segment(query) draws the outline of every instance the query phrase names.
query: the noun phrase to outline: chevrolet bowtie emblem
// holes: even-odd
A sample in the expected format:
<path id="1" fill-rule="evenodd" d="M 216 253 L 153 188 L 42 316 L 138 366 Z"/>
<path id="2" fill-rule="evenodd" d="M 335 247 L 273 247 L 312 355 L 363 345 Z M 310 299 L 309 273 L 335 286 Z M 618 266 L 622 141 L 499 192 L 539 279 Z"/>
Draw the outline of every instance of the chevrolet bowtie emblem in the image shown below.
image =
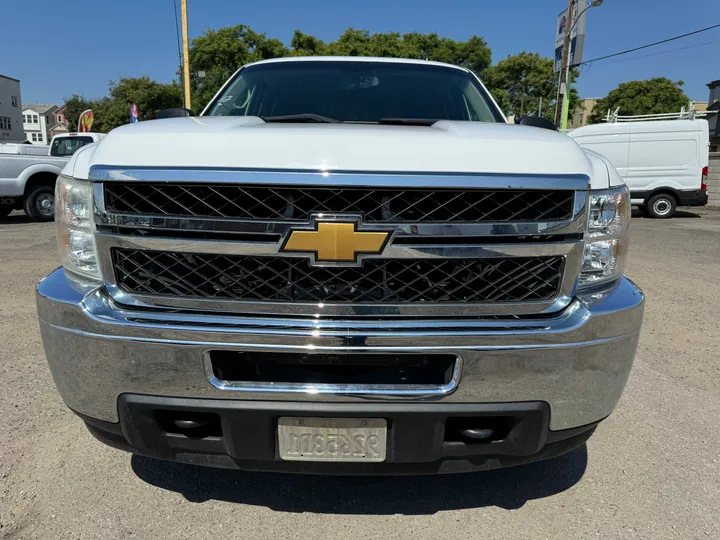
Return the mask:
<path id="1" fill-rule="evenodd" d="M 358 222 L 329 222 L 317 221 L 315 230 L 293 230 L 281 250 L 285 252 L 302 252 L 314 254 L 317 262 L 325 261 L 355 263 L 359 254 L 376 254 L 381 253 L 389 237 L 390 232 L 372 232 L 358 231 Z"/>

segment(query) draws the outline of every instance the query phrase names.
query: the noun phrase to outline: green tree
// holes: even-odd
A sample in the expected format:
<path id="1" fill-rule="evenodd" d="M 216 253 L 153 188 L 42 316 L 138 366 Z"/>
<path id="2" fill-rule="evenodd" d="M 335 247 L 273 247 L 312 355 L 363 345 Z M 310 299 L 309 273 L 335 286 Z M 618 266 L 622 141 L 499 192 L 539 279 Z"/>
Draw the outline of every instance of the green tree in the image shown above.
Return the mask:
<path id="1" fill-rule="evenodd" d="M 77 121 L 81 112 L 87 109 L 92 109 L 94 117 L 92 131 L 106 133 L 118 126 L 129 123 L 131 103 L 137 104 L 140 120 L 147 120 L 154 119 L 158 111 L 174 107 L 182 107 L 182 90 L 177 82 L 166 84 L 156 82 L 147 77 L 138 78 L 121 78 L 117 81 L 110 81 L 108 95 L 98 100 L 88 100 L 81 96 L 73 95 L 65 100 L 67 108 L 68 128 L 71 132 L 77 130 Z"/>
<path id="2" fill-rule="evenodd" d="M 604 98 L 597 102 L 589 120 L 594 123 L 600 122 L 607 114 L 608 109 L 614 111 L 619 107 L 619 115 L 626 115 L 656 114 L 674 112 L 679 112 L 681 108 L 688 105 L 689 99 L 682 90 L 683 81 L 674 82 L 664 77 L 652 78 L 654 79 L 632 81 L 621 84 Z"/>
<path id="3" fill-rule="evenodd" d="M 299 30 L 295 30 L 291 41 L 292 55 L 297 56 L 314 56 L 327 54 L 325 42 L 313 36 L 308 35 Z"/>
<path id="4" fill-rule="evenodd" d="M 214 30 L 208 30 L 202 35 L 192 40 L 190 48 L 191 84 L 191 92 L 193 108 L 198 114 L 226 80 L 242 65 L 259 60 L 287 56 L 291 53 L 280 40 L 255 32 L 246 25 L 238 25 Z"/>
<path id="5" fill-rule="evenodd" d="M 366 30 L 360 30 L 352 28 L 348 28 L 340 37 L 337 41 L 327 44 L 325 54 L 333 56 L 372 56 L 369 44 L 370 42 L 370 33 Z"/>
<path id="6" fill-rule="evenodd" d="M 454 64 L 471 70 L 476 73 L 479 73 L 486 69 L 491 63 L 491 50 L 483 38 L 477 36 L 473 36 L 465 42 L 460 42 L 445 38 L 438 38 L 438 46 L 434 48 L 429 56 L 429 59 Z M 431 34 L 432 38 L 437 38 L 437 34 Z"/>
<path id="7" fill-rule="evenodd" d="M 529 115 L 537 115 L 542 97 L 542 111 L 541 116 L 550 120 L 554 120 L 555 114 L 555 107 L 558 90 L 558 76 L 554 72 L 554 63 L 552 58 L 543 57 L 537 53 L 531 53 L 524 51 L 516 55 L 510 56 L 485 70 L 481 76 L 483 81 L 500 106 L 505 114 L 518 116 Z M 570 96 L 570 115 L 579 102 L 579 95 L 575 89 L 571 87 Z M 577 70 L 571 69 L 571 81 L 575 81 L 578 75 Z"/>
<path id="8" fill-rule="evenodd" d="M 491 51 L 482 37 L 474 36 L 463 42 L 440 37 L 436 34 L 409 33 L 402 35 L 396 32 L 371 34 L 366 30 L 349 28 L 335 41 L 328 43 L 298 30 L 294 31 L 289 50 L 280 40 L 255 32 L 244 24 L 205 32 L 202 36 L 192 40 L 190 51 L 192 107 L 197 113 L 202 109 L 227 79 L 241 66 L 254 61 L 285 56 L 304 56 L 327 55 L 397 57 L 424 59 L 443 61 L 466 67 L 479 73 L 490 65 Z"/>
<path id="9" fill-rule="evenodd" d="M 159 111 L 170 108 L 182 106 L 182 92 L 178 83 L 163 84 L 152 80 L 147 77 L 122 78 L 117 81 L 111 81 L 109 85 L 109 95 L 96 103 L 94 112 L 95 124 L 92 130 L 106 133 L 118 126 L 129 123 L 130 107 L 133 102 L 138 106 L 139 120 L 147 120 L 154 119 Z"/>
<path id="10" fill-rule="evenodd" d="M 83 96 L 73 94 L 73 95 L 65 99 L 66 113 L 66 119 L 69 132 L 77 131 L 77 122 L 81 113 L 88 109 L 93 109 L 97 101 L 87 99 Z"/>
<path id="11" fill-rule="evenodd" d="M 473 36 L 465 42 L 460 42 L 447 38 L 441 38 L 435 33 L 426 34 L 414 33 L 401 34 L 396 32 L 371 34 L 366 30 L 359 30 L 350 27 L 340 37 L 337 41 L 325 45 L 324 53 L 329 55 L 393 57 L 423 59 L 446 62 L 461 66 L 479 72 L 488 67 L 491 61 L 491 50 L 483 39 L 477 36 Z"/>

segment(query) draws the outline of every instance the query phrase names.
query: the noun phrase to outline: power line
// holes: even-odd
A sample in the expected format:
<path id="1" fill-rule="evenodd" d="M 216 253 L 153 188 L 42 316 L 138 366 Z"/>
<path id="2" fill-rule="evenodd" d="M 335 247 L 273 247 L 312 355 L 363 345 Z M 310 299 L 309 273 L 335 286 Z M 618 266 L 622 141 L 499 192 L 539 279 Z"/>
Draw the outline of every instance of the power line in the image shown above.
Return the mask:
<path id="1" fill-rule="evenodd" d="M 181 42 L 180 38 L 178 18 L 177 7 L 177 0 L 173 0 L 174 8 L 175 24 L 177 43 L 178 51 L 179 65 L 182 65 L 183 60 L 182 62 Z"/>
<path id="2" fill-rule="evenodd" d="M 574 67 L 582 65 L 588 65 L 593 62 L 610 58 L 626 54 L 640 50 L 669 42 L 720 27 L 720 24 L 716 24 L 705 28 L 670 38 L 649 44 L 604 56 L 574 64 L 570 67 Z"/>
<path id="3" fill-rule="evenodd" d="M 711 41 L 679 48 L 662 51 L 656 53 L 652 53 L 638 56 L 626 59 L 617 60 L 605 62 L 597 63 L 593 63 L 593 67 L 617 63 L 627 62 L 649 57 L 657 56 L 681 51 L 709 45 L 717 43 L 720 43 L 720 39 Z"/>

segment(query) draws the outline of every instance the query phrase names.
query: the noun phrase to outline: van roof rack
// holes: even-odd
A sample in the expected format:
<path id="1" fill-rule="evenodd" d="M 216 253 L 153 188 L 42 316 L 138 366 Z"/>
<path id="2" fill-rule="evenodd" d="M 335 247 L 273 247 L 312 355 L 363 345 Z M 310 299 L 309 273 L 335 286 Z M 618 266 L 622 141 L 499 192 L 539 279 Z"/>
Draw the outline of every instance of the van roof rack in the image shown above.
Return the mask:
<path id="1" fill-rule="evenodd" d="M 679 113 L 667 113 L 640 115 L 619 115 L 619 107 L 612 111 L 608 109 L 607 115 L 603 120 L 608 123 L 629 122 L 668 120 L 693 120 L 697 118 L 704 118 L 713 114 L 717 114 L 718 111 L 698 111 L 694 110 L 694 102 L 690 100 L 688 108 L 682 107 Z"/>

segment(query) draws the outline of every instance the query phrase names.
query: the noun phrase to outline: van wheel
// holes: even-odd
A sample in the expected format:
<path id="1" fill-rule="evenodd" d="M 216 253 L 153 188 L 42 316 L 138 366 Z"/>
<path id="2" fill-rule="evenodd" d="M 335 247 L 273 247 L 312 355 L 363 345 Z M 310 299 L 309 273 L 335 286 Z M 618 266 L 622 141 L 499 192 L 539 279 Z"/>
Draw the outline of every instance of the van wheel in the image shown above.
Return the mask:
<path id="1" fill-rule="evenodd" d="M 638 209 L 642 214 L 647 216 L 648 214 L 648 209 L 647 205 L 638 205 Z"/>
<path id="2" fill-rule="evenodd" d="M 50 186 L 38 186 L 31 190 L 23 202 L 23 208 L 27 216 L 33 221 L 52 221 L 54 218 L 54 188 Z"/>
<path id="3" fill-rule="evenodd" d="M 654 218 L 665 219 L 672 217 L 674 215 L 676 208 L 676 201 L 671 195 L 665 194 L 659 194 L 650 198 L 648 202 L 647 209 L 649 215 Z"/>

